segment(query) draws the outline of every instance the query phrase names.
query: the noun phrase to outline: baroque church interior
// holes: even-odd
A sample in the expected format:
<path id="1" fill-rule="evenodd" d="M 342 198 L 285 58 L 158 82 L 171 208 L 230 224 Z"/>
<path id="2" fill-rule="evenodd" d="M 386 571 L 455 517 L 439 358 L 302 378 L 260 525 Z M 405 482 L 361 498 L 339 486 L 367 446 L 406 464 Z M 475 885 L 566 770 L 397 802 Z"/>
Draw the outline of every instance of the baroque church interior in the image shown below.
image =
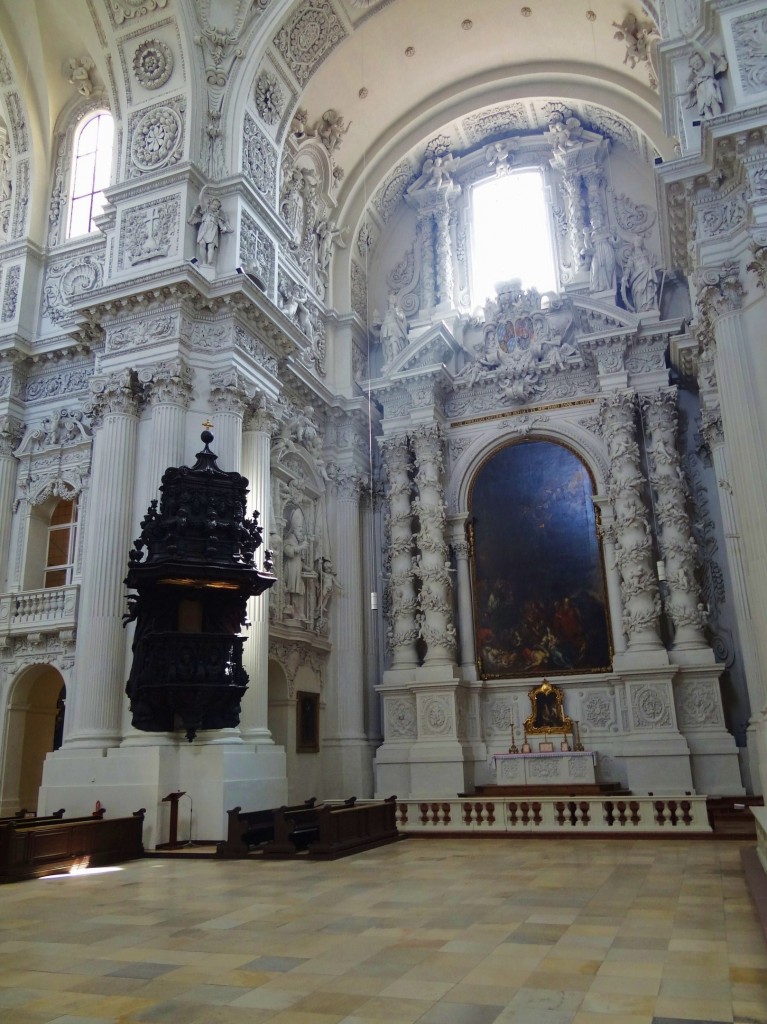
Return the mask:
<path id="1" fill-rule="evenodd" d="M 705 830 L 705 796 L 760 796 L 767 780 L 767 504 L 764 324 L 767 265 L 767 6 L 757 0 L 598 0 L 518 6 L 494 0 L 0 0 L 0 816 L 26 809 L 87 815 L 97 801 L 119 816 L 145 807 L 144 844 L 167 841 L 169 792 L 184 790 L 180 825 L 202 839 L 222 839 L 228 808 L 398 794 L 402 823 L 472 829 L 515 825 L 450 803 L 485 786 L 586 783 L 643 798 L 683 801 L 682 821 Z M 250 600 L 241 662 L 250 679 L 237 724 L 199 730 L 189 743 L 182 729 L 148 730 L 126 697 L 135 625 L 125 627 L 128 556 L 167 468 L 193 465 L 204 426 L 221 470 L 245 475 L 264 536 L 256 567 L 277 577 L 269 592 Z M 548 679 L 562 734 L 531 714 L 531 695 Z M 676 825 L 676 805 L 661 803 L 646 828 Z M 506 756 L 519 743 L 530 758 Z"/>

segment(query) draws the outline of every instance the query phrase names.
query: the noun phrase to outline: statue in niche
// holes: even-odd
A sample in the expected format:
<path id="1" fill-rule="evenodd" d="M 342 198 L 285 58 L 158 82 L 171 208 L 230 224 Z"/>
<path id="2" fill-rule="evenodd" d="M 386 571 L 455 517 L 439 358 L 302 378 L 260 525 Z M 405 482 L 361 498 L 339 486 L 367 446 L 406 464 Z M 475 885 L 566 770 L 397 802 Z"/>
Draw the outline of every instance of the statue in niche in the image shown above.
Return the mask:
<path id="1" fill-rule="evenodd" d="M 608 291 L 615 293 L 616 273 L 616 257 L 615 253 L 618 242 L 617 233 L 610 228 L 601 212 L 596 212 L 593 217 L 592 224 L 587 250 L 591 255 L 590 278 L 590 292 L 595 293 Z"/>
<path id="2" fill-rule="evenodd" d="M 687 89 L 679 95 L 687 95 L 689 99 L 687 107 L 697 106 L 698 113 L 701 118 L 717 116 L 724 110 L 721 88 L 717 78 L 727 71 L 728 63 L 725 57 L 697 45 L 688 62 L 689 70 Z"/>
<path id="3" fill-rule="evenodd" d="M 221 234 L 233 232 L 226 214 L 223 210 L 221 202 L 217 197 L 209 197 L 203 205 L 202 199 L 195 207 L 187 223 L 198 227 L 196 241 L 198 258 L 205 266 L 215 266 Z"/>
<path id="4" fill-rule="evenodd" d="M 293 504 L 286 507 L 286 524 L 283 534 L 282 550 L 283 554 L 283 573 L 284 589 L 295 615 L 296 599 L 304 598 L 305 590 L 304 575 L 305 569 L 304 556 L 309 546 L 306 536 L 305 516 L 300 506 Z"/>
<path id="5" fill-rule="evenodd" d="M 635 234 L 630 248 L 624 259 L 621 295 L 626 307 L 637 313 L 657 309 L 658 301 L 658 275 L 656 258 L 646 247 L 643 236 Z"/>
<path id="6" fill-rule="evenodd" d="M 389 365 L 408 344 L 408 331 L 409 327 L 407 319 L 403 311 L 397 302 L 396 294 L 391 290 L 388 297 L 388 305 L 380 324 L 380 340 L 384 357 L 384 365 Z"/>

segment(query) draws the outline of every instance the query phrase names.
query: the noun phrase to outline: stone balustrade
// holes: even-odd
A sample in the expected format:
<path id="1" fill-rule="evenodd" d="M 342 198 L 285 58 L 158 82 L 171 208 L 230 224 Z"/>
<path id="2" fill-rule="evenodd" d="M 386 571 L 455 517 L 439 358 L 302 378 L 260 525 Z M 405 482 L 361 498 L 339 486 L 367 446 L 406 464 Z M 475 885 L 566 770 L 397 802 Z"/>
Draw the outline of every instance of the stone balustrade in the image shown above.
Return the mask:
<path id="1" fill-rule="evenodd" d="M 36 590 L 0 595 L 0 629 L 12 634 L 20 634 L 28 632 L 32 629 L 36 631 L 74 629 L 76 623 L 79 595 L 79 584 L 62 587 Z"/>

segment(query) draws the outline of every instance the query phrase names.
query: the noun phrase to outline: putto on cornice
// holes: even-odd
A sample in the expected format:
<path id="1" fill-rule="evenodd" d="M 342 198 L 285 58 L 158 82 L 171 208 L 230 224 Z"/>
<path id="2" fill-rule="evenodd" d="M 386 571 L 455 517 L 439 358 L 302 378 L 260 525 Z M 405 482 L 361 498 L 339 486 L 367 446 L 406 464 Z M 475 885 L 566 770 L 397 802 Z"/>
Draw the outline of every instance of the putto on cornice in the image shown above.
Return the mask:
<path id="1" fill-rule="evenodd" d="M 641 19 L 631 12 L 627 12 L 621 23 L 613 22 L 613 27 L 617 29 L 613 37 L 624 43 L 626 47 L 623 63 L 633 69 L 642 64 L 646 64 L 652 89 L 658 89 L 658 83 L 656 72 L 653 66 L 654 48 L 661 37 L 656 26 L 651 20 L 645 18 Z"/>

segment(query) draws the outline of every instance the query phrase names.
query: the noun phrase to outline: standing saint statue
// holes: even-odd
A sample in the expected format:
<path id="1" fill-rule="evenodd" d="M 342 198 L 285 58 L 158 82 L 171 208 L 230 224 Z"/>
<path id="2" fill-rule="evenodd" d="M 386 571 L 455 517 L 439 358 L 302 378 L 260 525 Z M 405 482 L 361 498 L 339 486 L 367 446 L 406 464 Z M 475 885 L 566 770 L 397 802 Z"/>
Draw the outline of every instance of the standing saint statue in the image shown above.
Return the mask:
<path id="1" fill-rule="evenodd" d="M 657 263 L 655 257 L 646 247 L 642 235 L 634 235 L 632 246 L 625 258 L 621 288 L 621 295 L 626 307 L 638 313 L 656 309 L 658 305 L 658 284 Z"/>
<path id="2" fill-rule="evenodd" d="M 282 550 L 283 554 L 283 574 L 284 590 L 295 613 L 295 598 L 303 598 L 305 591 L 305 586 L 303 575 L 305 567 L 304 558 L 309 546 L 306 534 L 304 513 L 298 505 L 291 505 L 289 509 L 283 536 Z"/>
<path id="3" fill-rule="evenodd" d="M 388 304 L 380 325 L 380 341 L 382 346 L 384 358 L 384 365 L 391 363 L 402 350 L 408 345 L 408 322 L 403 310 L 398 306 L 395 292 L 390 292 L 388 298 Z"/>
<path id="4" fill-rule="evenodd" d="M 187 222 L 198 227 L 196 239 L 197 251 L 200 262 L 207 266 L 215 266 L 221 233 L 231 233 L 232 229 L 219 198 L 211 197 L 205 203 L 199 202 Z"/>

